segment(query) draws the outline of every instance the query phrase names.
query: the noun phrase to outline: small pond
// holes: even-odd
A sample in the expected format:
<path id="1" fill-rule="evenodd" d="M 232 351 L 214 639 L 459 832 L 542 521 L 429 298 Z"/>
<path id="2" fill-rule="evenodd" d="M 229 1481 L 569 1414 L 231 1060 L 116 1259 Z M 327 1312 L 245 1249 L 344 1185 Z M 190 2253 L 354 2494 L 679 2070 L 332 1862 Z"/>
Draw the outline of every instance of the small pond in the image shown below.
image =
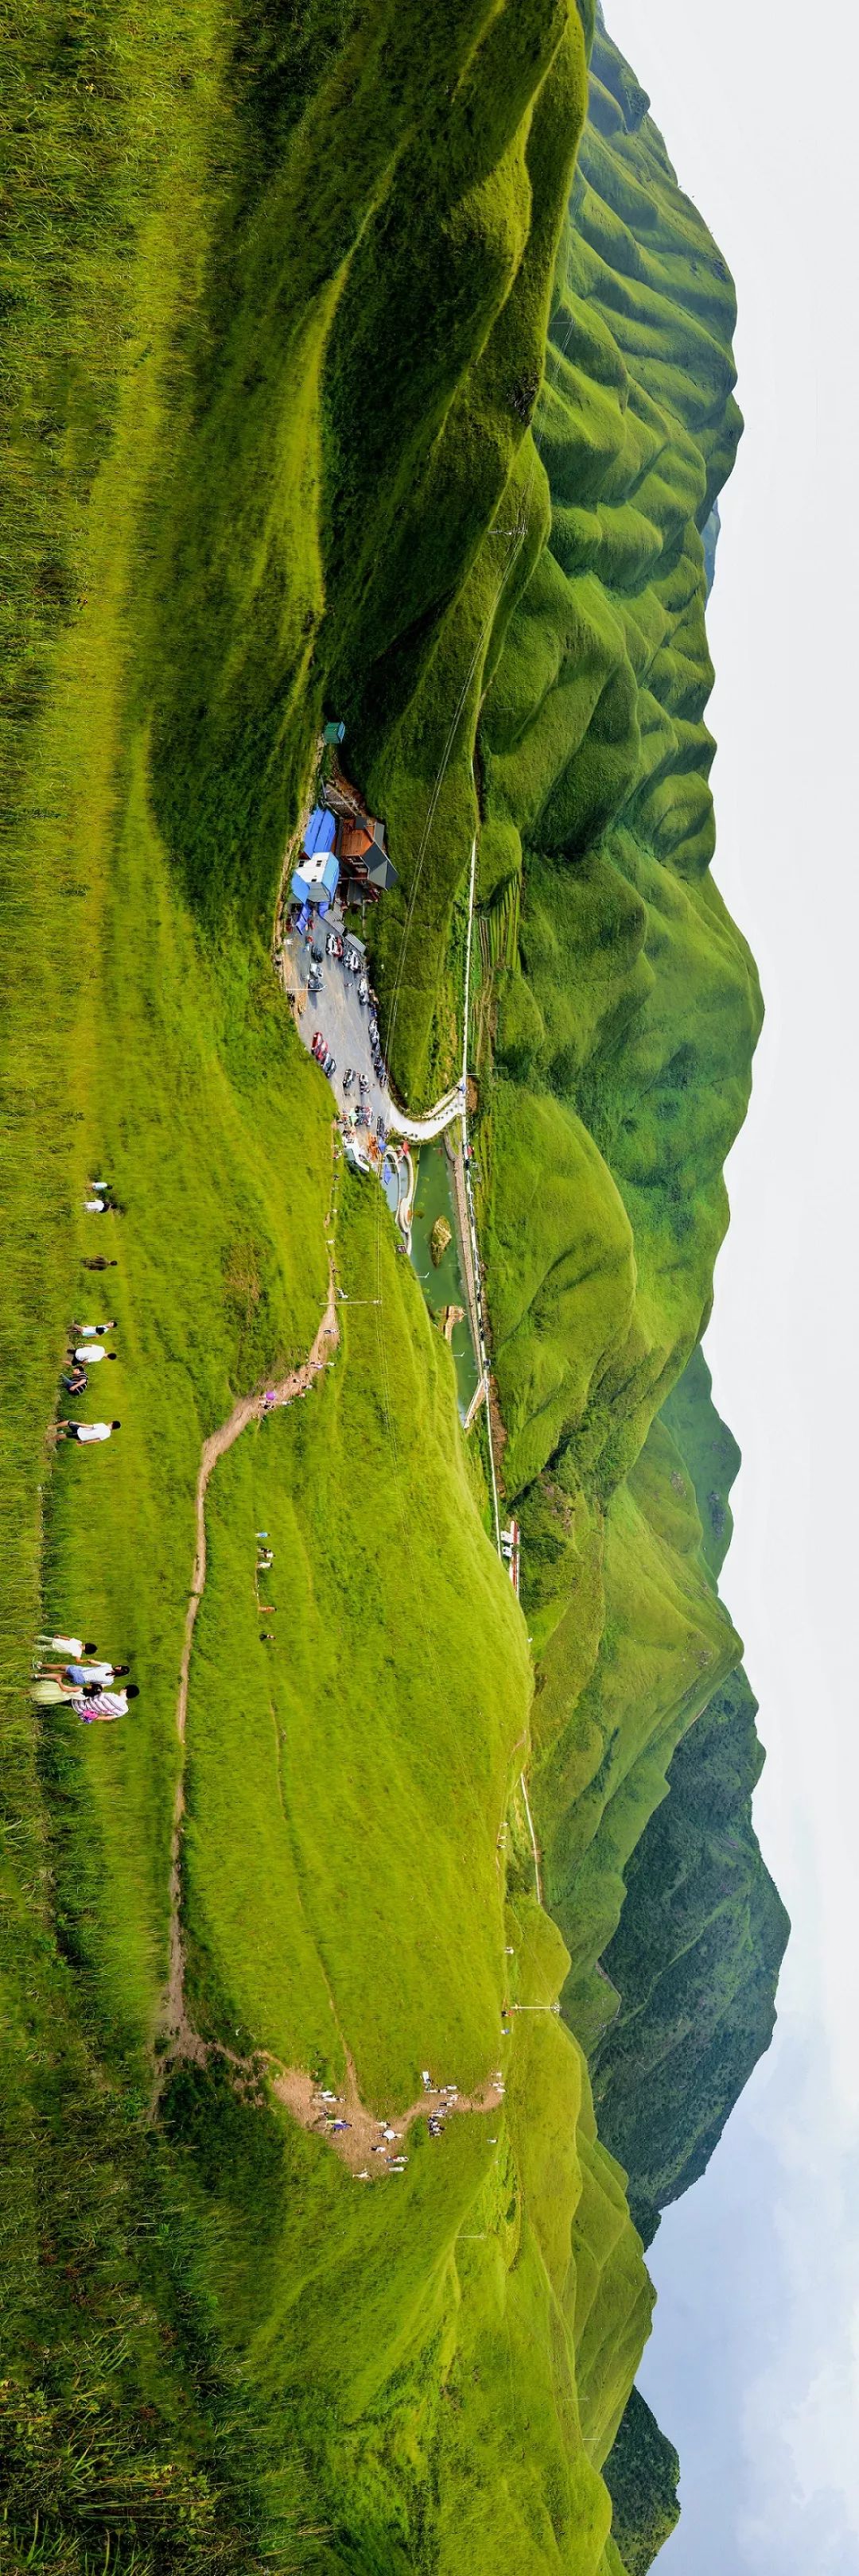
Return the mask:
<path id="1" fill-rule="evenodd" d="M 416 1176 L 412 1230 L 412 1259 L 424 1290 L 425 1299 L 433 1315 L 438 1315 L 448 1303 L 464 1309 L 464 1321 L 454 1326 L 452 1343 L 460 1417 L 464 1419 L 480 1381 L 468 1318 L 465 1288 L 460 1264 L 454 1208 L 451 1163 L 442 1139 L 424 1144 L 416 1158 Z M 444 1217 L 451 1228 L 451 1240 L 438 1267 L 431 1258 L 430 1243 L 432 1229 L 439 1217 Z"/>

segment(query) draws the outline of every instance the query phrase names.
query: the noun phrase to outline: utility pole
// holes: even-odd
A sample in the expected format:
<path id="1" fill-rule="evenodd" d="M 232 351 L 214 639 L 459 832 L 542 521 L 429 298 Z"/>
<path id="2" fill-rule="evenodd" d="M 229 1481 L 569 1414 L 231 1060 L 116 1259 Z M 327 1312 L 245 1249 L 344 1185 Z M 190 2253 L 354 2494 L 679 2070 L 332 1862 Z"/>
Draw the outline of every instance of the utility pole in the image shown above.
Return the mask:
<path id="1" fill-rule="evenodd" d="M 468 1149 L 467 1095 L 471 954 L 477 854 L 477 835 L 472 841 L 465 974 L 462 1081 L 462 1129 L 463 1169 L 480 1348 L 477 1354 L 482 1372 L 486 1400 L 488 1444 L 490 1461 L 496 1548 L 500 1559 L 502 1555 L 499 1501 L 492 1434 L 489 1369 L 485 1337 L 478 1243 Z"/>

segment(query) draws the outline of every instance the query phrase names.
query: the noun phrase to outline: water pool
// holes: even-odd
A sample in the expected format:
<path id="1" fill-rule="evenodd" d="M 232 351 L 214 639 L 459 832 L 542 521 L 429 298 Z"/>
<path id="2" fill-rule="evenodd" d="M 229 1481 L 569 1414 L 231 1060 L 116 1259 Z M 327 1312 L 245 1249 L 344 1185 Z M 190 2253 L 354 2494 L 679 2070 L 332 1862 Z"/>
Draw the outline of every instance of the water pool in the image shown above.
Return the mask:
<path id="1" fill-rule="evenodd" d="M 431 1313 L 438 1316 L 448 1303 L 464 1309 L 464 1320 L 453 1328 L 452 1343 L 460 1417 L 464 1419 L 479 1383 L 479 1370 L 475 1357 L 468 1316 L 466 1295 L 459 1256 L 450 1161 L 443 1139 L 422 1146 L 416 1160 L 416 1168 L 411 1253 Z M 431 1230 L 439 1217 L 445 1217 L 451 1229 L 451 1240 L 438 1267 L 433 1262 L 430 1249 Z"/>

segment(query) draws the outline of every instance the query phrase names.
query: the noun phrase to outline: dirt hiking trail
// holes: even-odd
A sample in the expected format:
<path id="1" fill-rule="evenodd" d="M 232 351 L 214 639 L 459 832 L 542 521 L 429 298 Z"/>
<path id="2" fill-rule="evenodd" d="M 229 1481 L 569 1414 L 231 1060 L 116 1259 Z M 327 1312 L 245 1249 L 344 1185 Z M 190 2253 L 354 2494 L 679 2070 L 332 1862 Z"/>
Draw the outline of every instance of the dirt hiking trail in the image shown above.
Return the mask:
<path id="1" fill-rule="evenodd" d="M 333 1263 L 329 1263 L 328 1301 L 307 1360 L 268 1390 L 238 1399 L 228 1419 L 203 1443 L 195 1495 L 195 1548 L 192 1583 L 187 1606 L 176 1713 L 176 1733 L 183 1754 L 175 1794 L 171 1845 L 169 1964 L 161 2027 L 166 2041 L 161 2061 L 163 2067 L 176 2055 L 205 2063 L 208 2050 L 188 2019 L 185 2000 L 185 1966 L 180 1907 L 182 1830 L 185 1812 L 185 1747 L 189 1675 L 194 1629 L 206 1581 L 205 1503 L 209 1481 L 215 1465 L 251 1423 L 261 1419 L 268 1410 L 287 1405 L 307 1392 L 315 1377 L 326 1367 L 340 1341 L 335 1301 Z"/>
<path id="2" fill-rule="evenodd" d="M 347 2049 L 343 2092 L 332 2103 L 323 2100 L 319 2084 L 305 2069 L 287 2068 L 261 2050 L 249 2060 L 199 2035 L 188 2015 L 185 1991 L 185 1958 L 181 1919 L 182 1836 L 185 1813 L 185 1754 L 189 1674 L 195 1624 L 206 1581 L 207 1563 L 205 1509 L 208 1486 L 215 1465 L 252 1422 L 304 1395 L 335 1354 L 340 1338 L 335 1298 L 334 1265 L 330 1257 L 327 1304 L 307 1359 L 271 1388 L 239 1399 L 227 1420 L 203 1443 L 195 1493 L 195 1547 L 192 1581 L 186 1613 L 176 1712 L 176 1733 L 182 1756 L 175 1794 L 171 1841 L 169 1963 L 161 2020 L 154 2112 L 169 2068 L 179 2059 L 205 2066 L 213 2055 L 232 2067 L 244 2082 L 265 2070 L 277 2098 L 303 2128 L 321 2137 L 354 2174 L 376 2179 L 390 2172 L 390 2158 L 401 2150 L 415 2119 L 436 2115 L 444 2120 L 458 2113 L 500 2113 L 503 2094 L 501 2079 L 492 2079 L 471 2095 L 431 2085 L 414 2104 L 384 2121 L 366 2108 L 360 2097 L 355 2066 Z M 344 2127 L 334 2130 L 334 2119 L 343 2119 Z"/>

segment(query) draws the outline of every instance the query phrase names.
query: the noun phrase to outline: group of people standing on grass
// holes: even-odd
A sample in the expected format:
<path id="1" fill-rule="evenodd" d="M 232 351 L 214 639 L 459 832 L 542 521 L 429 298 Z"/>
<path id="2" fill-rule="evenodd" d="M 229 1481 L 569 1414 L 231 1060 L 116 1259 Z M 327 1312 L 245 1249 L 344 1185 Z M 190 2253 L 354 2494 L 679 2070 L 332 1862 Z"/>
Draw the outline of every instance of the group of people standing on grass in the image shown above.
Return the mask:
<path id="1" fill-rule="evenodd" d="M 88 1389 L 90 1370 L 106 1362 L 116 1362 L 118 1355 L 114 1349 L 105 1349 L 105 1337 L 116 1330 L 114 1321 L 110 1319 L 101 1324 L 74 1323 L 71 1328 L 72 1345 L 68 1354 L 68 1365 L 62 1380 L 64 1391 L 75 1400 Z M 60 1416 L 55 1427 L 55 1439 L 86 1446 L 102 1444 L 122 1427 L 119 1418 L 92 1423 L 82 1423 L 70 1417 Z M 88 1183 L 89 1194 L 84 1202 L 85 1213 L 121 1212 L 109 1183 L 102 1181 Z M 89 1269 L 100 1270 L 117 1265 L 101 1257 L 83 1264 Z"/>
<path id="2" fill-rule="evenodd" d="M 130 1665 L 97 1658 L 95 1644 L 80 1637 L 42 1633 L 37 1640 L 33 1666 L 32 1698 L 41 1706 L 69 1706 L 83 1723 L 109 1723 L 128 1713 L 130 1702 L 139 1696 L 138 1685 L 127 1680 Z M 78 1399 L 88 1388 L 91 1370 L 118 1359 L 117 1351 L 105 1345 L 117 1329 L 114 1318 L 99 1322 L 74 1322 L 71 1328 L 67 1367 L 62 1382 L 67 1395 Z M 84 1422 L 60 1415 L 55 1427 L 55 1439 L 85 1445 L 101 1445 L 122 1427 L 119 1420 Z M 110 1184 L 103 1181 L 90 1181 L 84 1207 L 87 1214 L 121 1213 Z M 118 1265 L 104 1255 L 84 1260 L 87 1271 L 101 1272 Z"/>
<path id="3" fill-rule="evenodd" d="M 37 1642 L 31 1697 L 42 1706 L 69 1705 L 83 1722 L 110 1722 L 128 1713 L 129 1703 L 140 1695 L 138 1686 L 130 1681 L 118 1690 L 115 1685 L 126 1681 L 131 1666 L 102 1659 L 95 1660 L 95 1643 L 75 1636 L 42 1634 Z M 61 1657 L 59 1662 L 44 1661 L 48 1655 Z"/>

